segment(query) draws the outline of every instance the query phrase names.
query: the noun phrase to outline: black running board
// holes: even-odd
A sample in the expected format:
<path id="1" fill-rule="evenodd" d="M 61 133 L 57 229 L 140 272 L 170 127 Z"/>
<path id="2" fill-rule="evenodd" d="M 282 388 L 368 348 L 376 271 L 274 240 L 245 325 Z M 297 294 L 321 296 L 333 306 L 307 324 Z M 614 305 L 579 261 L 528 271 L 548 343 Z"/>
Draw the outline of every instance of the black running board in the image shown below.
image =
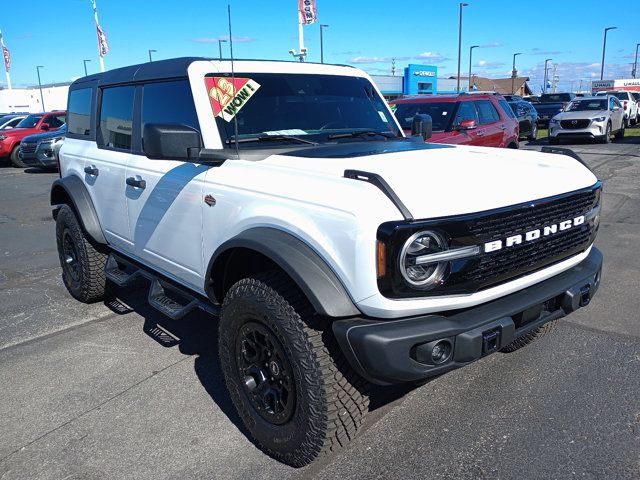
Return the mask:
<path id="1" fill-rule="evenodd" d="M 125 287 L 137 279 L 144 278 L 150 281 L 150 287 L 148 297 L 148 303 L 153 307 L 171 319 L 177 320 L 182 318 L 192 311 L 197 308 L 216 316 L 220 314 L 220 308 L 194 295 L 183 288 L 164 278 L 161 278 L 157 275 L 135 263 L 111 252 L 108 258 L 105 268 L 105 274 L 106 278 L 120 287 Z"/>

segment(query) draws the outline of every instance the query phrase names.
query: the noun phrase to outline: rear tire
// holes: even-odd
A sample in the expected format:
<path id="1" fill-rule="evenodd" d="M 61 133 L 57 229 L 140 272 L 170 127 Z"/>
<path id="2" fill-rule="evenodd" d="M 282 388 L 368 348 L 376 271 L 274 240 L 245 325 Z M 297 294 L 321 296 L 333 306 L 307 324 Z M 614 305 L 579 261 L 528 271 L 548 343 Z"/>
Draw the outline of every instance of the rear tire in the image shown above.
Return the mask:
<path id="1" fill-rule="evenodd" d="M 362 424 L 368 409 L 367 382 L 352 371 L 339 349 L 327 319 L 318 316 L 300 290 L 283 273 L 274 272 L 241 280 L 231 287 L 224 299 L 219 326 L 219 355 L 224 378 L 232 400 L 244 424 L 259 447 L 277 460 L 296 467 L 307 465 L 318 457 L 338 449 L 353 439 Z"/>
<path id="2" fill-rule="evenodd" d="M 82 229 L 73 210 L 67 204 L 59 209 L 56 220 L 56 237 L 60 262 L 63 272 L 62 276 L 64 284 L 71 295 L 78 300 L 85 303 L 91 303 L 105 299 L 106 294 L 106 282 L 104 270 L 107 259 L 107 254 L 100 251 L 97 246 L 87 236 Z"/>
<path id="3" fill-rule="evenodd" d="M 548 322 L 525 335 L 515 340 L 506 346 L 499 350 L 504 353 L 511 353 L 516 351 L 528 345 L 537 339 L 542 337 L 546 335 L 552 331 L 557 321 L 558 320 L 553 320 L 555 321 Z"/>
<path id="4" fill-rule="evenodd" d="M 12 164 L 17 168 L 25 168 L 28 166 L 20 159 L 19 154 L 19 146 L 15 146 L 11 153 L 10 158 Z"/>

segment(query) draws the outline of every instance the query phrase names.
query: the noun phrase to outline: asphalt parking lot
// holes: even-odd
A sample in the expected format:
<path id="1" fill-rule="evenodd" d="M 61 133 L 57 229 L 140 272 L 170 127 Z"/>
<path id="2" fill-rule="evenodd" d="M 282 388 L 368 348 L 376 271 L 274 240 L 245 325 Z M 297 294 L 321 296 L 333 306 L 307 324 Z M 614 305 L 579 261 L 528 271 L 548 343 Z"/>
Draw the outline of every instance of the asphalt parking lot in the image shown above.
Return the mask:
<path id="1" fill-rule="evenodd" d="M 338 455 L 302 469 L 289 468 L 264 455 L 247 438 L 223 386 L 216 354 L 216 319 L 200 313 L 175 323 L 145 305 L 145 288 L 117 292 L 120 303 L 83 305 L 70 298 L 61 281 L 48 199 L 49 187 L 56 173 L 0 167 L 0 479 L 241 478 L 425 478 L 640 479 L 640 197 L 640 136 L 609 145 L 568 145 L 588 163 L 605 183 L 604 210 L 597 244 L 605 256 L 603 283 L 593 304 L 559 323 L 553 334 L 513 354 L 497 354 L 412 390 L 397 387 L 374 390 L 371 414 L 364 432 Z M 541 148 L 547 141 L 540 141 L 522 148 Z"/>

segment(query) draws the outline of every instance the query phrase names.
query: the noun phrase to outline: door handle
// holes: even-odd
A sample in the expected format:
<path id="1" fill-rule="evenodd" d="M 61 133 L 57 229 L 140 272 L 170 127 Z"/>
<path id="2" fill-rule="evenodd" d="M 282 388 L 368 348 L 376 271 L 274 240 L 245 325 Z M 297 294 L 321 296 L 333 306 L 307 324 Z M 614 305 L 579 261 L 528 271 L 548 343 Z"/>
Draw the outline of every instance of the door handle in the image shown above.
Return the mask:
<path id="1" fill-rule="evenodd" d="M 84 168 L 84 172 L 89 175 L 94 176 L 98 176 L 99 174 L 99 170 L 93 165 L 92 165 Z"/>
<path id="2" fill-rule="evenodd" d="M 502 130 L 506 130 L 507 127 L 505 125 L 501 125 L 501 127 L 500 127 Z"/>
<path id="3" fill-rule="evenodd" d="M 130 177 L 126 178 L 126 184 L 133 187 L 144 189 L 146 188 L 146 181 L 138 176 L 136 177 Z"/>
<path id="4" fill-rule="evenodd" d="M 484 136 L 484 131 L 476 131 L 476 136 Z"/>

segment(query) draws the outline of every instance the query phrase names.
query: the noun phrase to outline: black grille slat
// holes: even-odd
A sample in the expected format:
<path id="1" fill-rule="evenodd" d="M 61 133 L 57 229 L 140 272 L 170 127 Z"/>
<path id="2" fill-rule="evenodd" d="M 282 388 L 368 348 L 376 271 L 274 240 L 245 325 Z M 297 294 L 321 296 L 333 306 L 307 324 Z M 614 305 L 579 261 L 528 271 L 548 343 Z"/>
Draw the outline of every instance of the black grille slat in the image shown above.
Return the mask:
<path id="1" fill-rule="evenodd" d="M 34 143 L 23 143 L 20 145 L 20 149 L 23 154 L 31 154 L 35 153 L 37 145 Z"/>
<path id="2" fill-rule="evenodd" d="M 562 128 L 565 129 L 583 129 L 588 127 L 590 123 L 590 120 L 586 119 L 579 119 L 575 120 L 562 120 L 560 123 Z"/>

